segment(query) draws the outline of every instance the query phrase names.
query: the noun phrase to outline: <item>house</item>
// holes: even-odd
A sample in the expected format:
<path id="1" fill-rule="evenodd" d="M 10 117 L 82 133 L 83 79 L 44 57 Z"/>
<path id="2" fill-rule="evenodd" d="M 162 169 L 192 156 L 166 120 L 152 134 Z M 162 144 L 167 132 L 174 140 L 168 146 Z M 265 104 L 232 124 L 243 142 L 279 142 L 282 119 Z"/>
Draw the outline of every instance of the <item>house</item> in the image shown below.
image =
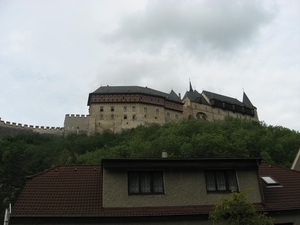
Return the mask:
<path id="1" fill-rule="evenodd" d="M 102 165 L 90 165 L 60 166 L 52 168 L 42 173 L 29 177 L 27 184 L 16 202 L 12 208 L 10 220 L 10 225 L 17 224 L 91 224 L 95 225 L 102 224 L 187 224 L 209 224 L 208 215 L 213 209 L 213 205 L 219 202 L 219 197 L 228 197 L 233 190 L 240 191 L 249 190 L 248 195 L 249 200 L 253 203 L 258 211 L 266 212 L 275 219 L 275 224 L 300 225 L 300 172 L 265 163 L 261 163 L 261 159 L 183 159 L 161 158 L 159 159 L 102 159 Z"/>

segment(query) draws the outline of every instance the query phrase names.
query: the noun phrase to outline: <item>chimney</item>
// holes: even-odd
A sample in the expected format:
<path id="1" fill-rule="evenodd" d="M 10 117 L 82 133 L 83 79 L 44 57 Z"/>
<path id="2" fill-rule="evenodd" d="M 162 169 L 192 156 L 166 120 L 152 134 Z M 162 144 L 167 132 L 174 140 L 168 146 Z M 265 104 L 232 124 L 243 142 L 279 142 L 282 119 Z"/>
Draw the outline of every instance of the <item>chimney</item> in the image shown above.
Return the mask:
<path id="1" fill-rule="evenodd" d="M 168 158 L 168 155 L 166 151 L 163 151 L 162 154 L 162 158 Z"/>

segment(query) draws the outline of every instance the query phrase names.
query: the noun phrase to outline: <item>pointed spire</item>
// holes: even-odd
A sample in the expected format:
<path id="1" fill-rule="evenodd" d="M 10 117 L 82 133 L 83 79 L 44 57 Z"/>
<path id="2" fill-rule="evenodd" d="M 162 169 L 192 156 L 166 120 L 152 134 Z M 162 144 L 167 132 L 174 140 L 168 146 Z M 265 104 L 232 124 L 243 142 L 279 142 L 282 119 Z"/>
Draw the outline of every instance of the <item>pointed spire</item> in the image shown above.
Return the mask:
<path id="1" fill-rule="evenodd" d="M 193 92 L 193 90 L 192 85 L 190 79 L 189 81 L 189 85 L 190 87 L 189 92 Z"/>
<path id="2" fill-rule="evenodd" d="M 248 107 L 251 108 L 253 108 L 253 106 L 251 102 L 245 92 L 243 92 L 243 104 Z"/>

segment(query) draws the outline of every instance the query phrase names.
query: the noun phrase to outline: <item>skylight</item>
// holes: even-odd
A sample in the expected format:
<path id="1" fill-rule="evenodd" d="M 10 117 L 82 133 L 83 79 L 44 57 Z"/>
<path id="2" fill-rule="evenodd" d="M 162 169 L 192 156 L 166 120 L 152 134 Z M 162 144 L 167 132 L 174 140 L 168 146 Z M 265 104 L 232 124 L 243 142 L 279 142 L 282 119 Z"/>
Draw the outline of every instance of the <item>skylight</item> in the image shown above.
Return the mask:
<path id="1" fill-rule="evenodd" d="M 268 185 L 272 185 L 277 184 L 279 183 L 275 181 L 275 180 L 268 176 L 263 176 L 265 177 L 261 177 Z"/>
<path id="2" fill-rule="evenodd" d="M 279 183 L 269 176 L 262 176 L 261 178 L 267 185 L 267 187 L 283 187 L 283 186 L 279 184 Z"/>

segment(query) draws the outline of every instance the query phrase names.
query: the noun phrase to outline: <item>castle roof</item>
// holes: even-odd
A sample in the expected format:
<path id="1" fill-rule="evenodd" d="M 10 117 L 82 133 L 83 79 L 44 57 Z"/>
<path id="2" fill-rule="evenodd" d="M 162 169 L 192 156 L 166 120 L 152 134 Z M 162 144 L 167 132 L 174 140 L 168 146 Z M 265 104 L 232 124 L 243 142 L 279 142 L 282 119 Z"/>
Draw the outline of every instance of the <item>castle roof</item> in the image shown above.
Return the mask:
<path id="1" fill-rule="evenodd" d="M 190 91 L 187 91 L 184 96 L 183 99 L 188 98 L 193 102 L 199 102 L 206 105 L 209 105 L 205 99 L 198 91 L 190 89 Z"/>
<path id="2" fill-rule="evenodd" d="M 203 93 L 209 100 L 218 100 L 222 102 L 226 102 L 228 103 L 237 105 L 241 106 L 244 104 L 235 98 L 233 98 L 226 96 L 222 95 L 207 91 L 203 90 L 202 94 Z"/>
<path id="3" fill-rule="evenodd" d="M 154 96 L 163 98 L 176 102 L 181 103 L 181 100 L 177 94 L 172 90 L 169 94 L 146 87 L 134 86 L 110 86 L 106 85 L 108 86 L 102 86 L 93 92 L 89 94 L 88 104 L 89 106 L 91 95 L 100 94 L 141 94 Z"/>

